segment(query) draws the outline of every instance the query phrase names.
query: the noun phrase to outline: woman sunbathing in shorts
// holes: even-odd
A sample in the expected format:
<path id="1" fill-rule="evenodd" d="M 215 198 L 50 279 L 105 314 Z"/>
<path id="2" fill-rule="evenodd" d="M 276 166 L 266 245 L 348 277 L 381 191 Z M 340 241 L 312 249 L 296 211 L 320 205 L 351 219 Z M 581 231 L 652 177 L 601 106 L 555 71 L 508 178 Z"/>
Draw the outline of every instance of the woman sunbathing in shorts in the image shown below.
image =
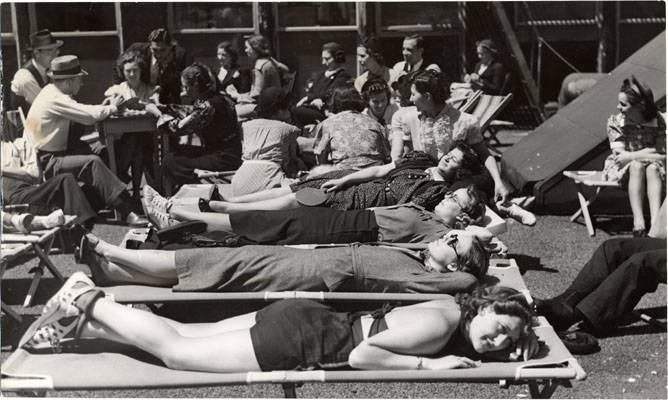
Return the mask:
<path id="1" fill-rule="evenodd" d="M 52 347 L 68 336 L 103 339 L 134 346 L 158 358 L 170 369 L 215 372 L 235 372 L 327 368 L 346 366 L 359 369 L 426 369 L 430 370 L 477 367 L 480 354 L 487 354 L 509 360 L 529 359 L 536 354 L 539 346 L 531 325 L 534 315 L 531 307 L 519 291 L 503 287 L 480 288 L 469 294 L 372 313 L 345 313 L 311 300 L 294 299 L 278 301 L 259 311 L 212 323 L 184 324 L 142 310 L 130 308 L 105 298 L 102 290 L 98 288 L 82 273 L 75 273 L 46 305 L 41 316 L 28 330 L 20 342 L 20 346 L 30 348 Z"/>

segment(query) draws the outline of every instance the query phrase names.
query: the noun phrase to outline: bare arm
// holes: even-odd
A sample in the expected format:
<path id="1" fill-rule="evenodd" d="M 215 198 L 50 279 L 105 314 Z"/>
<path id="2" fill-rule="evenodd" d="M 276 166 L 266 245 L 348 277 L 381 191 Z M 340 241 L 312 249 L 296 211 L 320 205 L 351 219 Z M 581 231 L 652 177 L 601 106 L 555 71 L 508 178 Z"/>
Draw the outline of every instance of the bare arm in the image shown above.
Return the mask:
<path id="1" fill-rule="evenodd" d="M 478 155 L 493 179 L 495 188 L 495 200 L 500 200 L 505 203 L 510 197 L 510 191 L 501 177 L 495 158 L 490 153 L 485 143 L 481 142 L 470 145 Z"/>
<path id="2" fill-rule="evenodd" d="M 320 187 L 328 192 L 339 190 L 351 185 L 364 182 L 389 175 L 387 174 L 395 168 L 397 167 L 394 161 L 391 163 L 379 166 L 374 166 L 368 167 L 338 179 L 329 180 Z"/>

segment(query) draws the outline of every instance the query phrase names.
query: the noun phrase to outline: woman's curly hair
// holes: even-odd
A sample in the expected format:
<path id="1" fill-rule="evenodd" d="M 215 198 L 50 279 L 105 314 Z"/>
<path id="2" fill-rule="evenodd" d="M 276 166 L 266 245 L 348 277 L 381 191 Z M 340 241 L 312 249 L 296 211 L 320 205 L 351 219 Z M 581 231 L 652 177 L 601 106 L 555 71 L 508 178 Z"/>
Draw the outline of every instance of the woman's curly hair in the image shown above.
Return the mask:
<path id="1" fill-rule="evenodd" d="M 382 93 L 386 95 L 388 101 L 388 105 L 392 95 L 390 88 L 385 80 L 376 78 L 377 79 L 372 79 L 365 82 L 362 88 L 362 95 L 365 105 L 368 105 L 371 97 L 379 93 Z"/>
<path id="2" fill-rule="evenodd" d="M 330 101 L 329 109 L 335 114 L 344 111 L 350 110 L 360 112 L 364 110 L 365 105 L 359 92 L 352 86 L 341 86 L 334 89 Z"/>
<path id="3" fill-rule="evenodd" d="M 433 101 L 438 104 L 444 104 L 449 97 L 449 91 L 450 83 L 446 81 L 445 76 L 440 72 L 431 70 L 427 70 L 415 76 L 413 82 L 418 92 L 424 95 L 428 93 L 431 95 Z"/>
<path id="4" fill-rule="evenodd" d="M 190 85 L 197 85 L 200 92 L 214 91 L 216 90 L 217 80 L 215 76 L 209 67 L 199 62 L 195 62 L 184 69 L 180 76 Z"/>
<path id="5" fill-rule="evenodd" d="M 271 46 L 269 40 L 265 37 L 261 35 L 253 35 L 246 40 L 250 46 L 257 54 L 258 58 L 267 58 L 271 57 Z"/>
<path id="6" fill-rule="evenodd" d="M 475 316 L 484 308 L 489 307 L 497 314 L 509 315 L 517 317 L 521 319 L 525 326 L 525 333 L 527 333 L 536 316 L 534 309 L 529 303 L 525 295 L 516 289 L 498 285 L 490 286 L 481 286 L 476 287 L 471 293 L 460 293 L 455 296 L 456 301 L 460 306 L 462 316 L 460 320 L 460 326 L 467 327 Z"/>
<path id="7" fill-rule="evenodd" d="M 146 61 L 141 52 L 134 50 L 128 50 L 130 51 L 125 51 L 120 55 L 116 61 L 116 67 L 118 74 L 118 76 L 125 80 L 124 73 L 124 65 L 128 63 L 137 63 L 142 75 L 147 69 L 147 65 Z M 140 78 L 144 78 L 141 75 Z"/>
<path id="8" fill-rule="evenodd" d="M 625 79 L 620 89 L 620 92 L 625 93 L 628 99 L 630 104 L 634 106 L 639 105 L 642 107 L 642 116 L 646 121 L 650 121 L 657 117 L 658 109 L 655 104 L 652 90 L 644 82 L 639 81 L 633 74 L 630 79 Z"/>

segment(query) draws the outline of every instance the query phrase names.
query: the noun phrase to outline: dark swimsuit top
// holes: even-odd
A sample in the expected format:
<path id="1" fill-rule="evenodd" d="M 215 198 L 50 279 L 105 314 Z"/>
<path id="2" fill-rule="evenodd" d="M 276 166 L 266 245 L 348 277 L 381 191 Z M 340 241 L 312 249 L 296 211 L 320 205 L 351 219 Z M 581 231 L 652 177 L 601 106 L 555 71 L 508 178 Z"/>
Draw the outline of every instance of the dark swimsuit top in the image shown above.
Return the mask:
<path id="1" fill-rule="evenodd" d="M 384 316 L 392 310 L 395 306 L 386 303 L 383 307 L 372 312 L 357 312 L 350 315 L 352 321 L 353 347 L 355 347 L 364 340 L 364 335 L 361 322 L 361 317 L 368 315 L 372 317 L 373 321 L 369 329 L 368 336 L 366 337 L 371 337 L 383 331 L 388 329 Z"/>

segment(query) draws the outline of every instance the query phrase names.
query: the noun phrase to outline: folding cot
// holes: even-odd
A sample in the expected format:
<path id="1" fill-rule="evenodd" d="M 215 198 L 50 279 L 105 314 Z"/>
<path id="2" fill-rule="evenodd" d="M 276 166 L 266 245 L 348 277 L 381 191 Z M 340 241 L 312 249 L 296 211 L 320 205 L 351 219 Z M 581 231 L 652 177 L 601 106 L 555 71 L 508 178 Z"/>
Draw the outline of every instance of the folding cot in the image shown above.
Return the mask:
<path id="1" fill-rule="evenodd" d="M 575 221 L 582 215 L 590 237 L 595 235 L 594 220 L 590 212 L 589 208 L 605 188 L 622 188 L 618 182 L 605 180 L 604 171 L 563 171 L 563 175 L 573 180 L 576 186 L 578 200 L 581 208 L 575 212 L 570 218 L 571 223 Z M 586 195 L 585 187 L 591 187 L 595 188 L 595 192 L 588 198 Z"/>
<path id="2" fill-rule="evenodd" d="M 77 343 L 63 343 L 62 352 L 16 350 L 2 366 L 2 380 L 0 384 L 1 391 L 44 394 L 49 390 L 78 390 L 174 388 L 269 383 L 282 384 L 286 397 L 295 397 L 295 385 L 304 383 L 361 382 L 464 382 L 499 383 L 504 387 L 514 384 L 528 384 L 532 397 L 550 397 L 559 385 L 570 386 L 570 381 L 584 379 L 587 375 L 544 318 L 540 317 L 539 322 L 533 329 L 544 345 L 536 359 L 520 362 L 485 362 L 477 368 L 436 371 L 417 370 L 387 371 L 324 370 L 233 373 L 212 373 L 172 370 L 167 368 L 158 360 L 136 349 L 100 340 L 82 340 Z M 414 302 L 442 297 L 443 295 L 399 294 L 385 293 L 315 293 L 293 292 L 271 293 L 172 293 L 170 289 L 117 287 L 105 289 L 109 296 L 122 303 L 143 303 L 147 302 L 249 300 L 271 301 L 283 298 L 300 297 L 340 301 L 392 301 Z M 489 282 L 510 286 L 522 291 L 531 299 L 514 260 L 495 260 L 490 268 Z"/>
<path id="3" fill-rule="evenodd" d="M 1 243 L 0 268 L 0 279 L 4 276 L 5 270 L 8 264 L 22 255 L 32 253 L 39 259 L 39 263 L 37 267 L 31 270 L 33 274 L 31 284 L 23 304 L 26 308 L 30 305 L 44 272 L 45 266 L 52 274 L 52 275 L 62 283 L 64 282 L 64 278 L 49 258 L 49 254 L 53 245 L 54 240 L 62 228 L 61 226 L 45 230 L 34 231 L 28 234 L 14 233 L 3 233 Z M 4 302 L 1 302 L 2 310 L 17 321 L 21 321 L 21 316 Z M 72 222 L 77 217 L 71 216 L 66 216 L 66 225 Z"/>

